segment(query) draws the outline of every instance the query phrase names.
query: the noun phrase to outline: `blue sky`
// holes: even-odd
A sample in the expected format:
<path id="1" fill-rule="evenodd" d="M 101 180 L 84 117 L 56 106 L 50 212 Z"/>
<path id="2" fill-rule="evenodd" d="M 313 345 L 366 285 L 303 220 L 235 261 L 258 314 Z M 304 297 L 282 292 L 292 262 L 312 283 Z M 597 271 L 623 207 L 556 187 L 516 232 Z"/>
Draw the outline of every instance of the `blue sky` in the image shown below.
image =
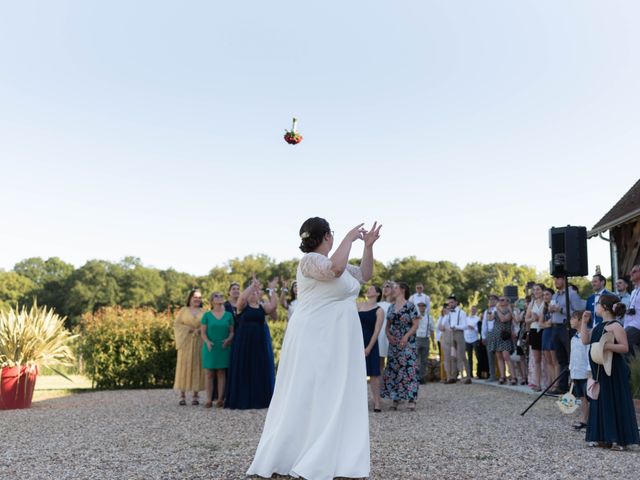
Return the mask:
<path id="1" fill-rule="evenodd" d="M 593 226 L 638 179 L 640 58 L 639 3 L 628 1 L 492 1 L 216 2 L 118 1 L 0 2 L 0 268 L 9 269 L 22 258 L 58 256 L 79 266 L 91 257 L 116 261 L 130 254 L 150 265 L 201 274 L 231 258 L 260 252 L 282 260 L 299 256 L 297 231 L 305 217 L 326 216 L 338 236 L 359 222 L 381 221 L 385 226 L 375 254 L 384 262 L 410 255 L 429 260 L 451 260 L 461 265 L 473 261 L 510 261 L 545 268 L 549 261 L 548 228 L 568 224 Z M 599 263 L 608 274 L 608 244 L 597 239 L 589 241 L 591 270 Z M 305 141 L 292 148 L 281 137 L 295 114 Z"/>

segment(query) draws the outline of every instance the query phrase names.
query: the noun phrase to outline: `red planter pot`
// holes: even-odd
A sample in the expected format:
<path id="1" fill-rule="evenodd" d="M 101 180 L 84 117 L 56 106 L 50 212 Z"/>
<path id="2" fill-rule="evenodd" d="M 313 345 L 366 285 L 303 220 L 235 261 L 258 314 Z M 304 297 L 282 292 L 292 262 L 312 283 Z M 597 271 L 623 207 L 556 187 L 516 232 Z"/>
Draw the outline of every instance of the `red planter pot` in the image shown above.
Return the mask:
<path id="1" fill-rule="evenodd" d="M 37 366 L 29 367 L 25 366 L 19 367 L 3 367 L 1 372 L 0 383 L 0 410 L 29 408 L 31 405 L 38 370 Z"/>

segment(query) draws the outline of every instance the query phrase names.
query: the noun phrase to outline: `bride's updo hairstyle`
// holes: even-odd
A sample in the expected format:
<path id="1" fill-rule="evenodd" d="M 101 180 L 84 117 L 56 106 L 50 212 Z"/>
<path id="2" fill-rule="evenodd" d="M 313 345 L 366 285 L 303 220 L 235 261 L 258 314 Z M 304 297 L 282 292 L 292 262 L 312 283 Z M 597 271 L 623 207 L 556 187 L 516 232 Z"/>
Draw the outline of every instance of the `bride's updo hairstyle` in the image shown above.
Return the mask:
<path id="1" fill-rule="evenodd" d="M 305 221 L 300 228 L 299 234 L 301 239 L 300 250 L 305 253 L 313 252 L 322 242 L 325 235 L 331 233 L 329 224 L 325 219 L 318 217 L 312 217 Z"/>
<path id="2" fill-rule="evenodd" d="M 610 312 L 617 318 L 623 317 L 626 311 L 626 307 L 620 300 L 617 296 L 608 294 L 600 296 L 599 302 L 604 310 Z"/>

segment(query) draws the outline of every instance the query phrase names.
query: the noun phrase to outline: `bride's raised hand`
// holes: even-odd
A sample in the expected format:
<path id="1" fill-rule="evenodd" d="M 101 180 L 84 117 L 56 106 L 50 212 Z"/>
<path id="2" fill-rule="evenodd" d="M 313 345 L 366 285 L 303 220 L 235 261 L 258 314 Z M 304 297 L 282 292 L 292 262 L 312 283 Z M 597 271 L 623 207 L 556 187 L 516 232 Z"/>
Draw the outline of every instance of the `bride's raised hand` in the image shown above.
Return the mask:
<path id="1" fill-rule="evenodd" d="M 364 223 L 361 223 L 355 227 L 347 233 L 346 238 L 352 242 L 353 242 L 359 239 L 363 239 L 366 232 L 363 227 Z"/>
<path id="2" fill-rule="evenodd" d="M 370 230 L 364 233 L 363 238 L 365 247 L 370 247 L 379 239 L 380 235 L 380 230 L 383 225 L 377 225 L 377 222 L 374 223 Z"/>

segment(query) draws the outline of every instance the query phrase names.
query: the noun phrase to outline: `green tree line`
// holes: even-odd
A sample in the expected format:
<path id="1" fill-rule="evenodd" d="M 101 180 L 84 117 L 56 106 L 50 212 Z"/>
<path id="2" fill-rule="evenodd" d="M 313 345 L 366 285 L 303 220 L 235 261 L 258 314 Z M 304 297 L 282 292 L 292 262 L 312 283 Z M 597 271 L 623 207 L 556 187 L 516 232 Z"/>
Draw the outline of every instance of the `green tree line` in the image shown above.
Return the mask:
<path id="1" fill-rule="evenodd" d="M 298 261 L 294 259 L 278 262 L 263 253 L 230 260 L 223 265 L 212 268 L 207 275 L 198 276 L 170 269 L 164 270 L 146 266 L 136 257 L 127 257 L 118 263 L 101 260 L 90 260 L 78 268 L 56 257 L 45 259 L 34 257 L 19 261 L 11 271 L 0 271 L 0 308 L 31 303 L 35 300 L 40 304 L 55 308 L 58 313 L 67 317 L 70 326 L 74 326 L 85 313 L 97 312 L 101 307 L 116 306 L 127 308 L 151 307 L 158 311 L 163 311 L 183 305 L 188 291 L 195 286 L 201 288 L 206 296 L 216 289 L 226 293 L 230 283 L 235 281 L 244 286 L 254 273 L 263 282 L 278 275 L 281 279 L 294 280 Z M 385 280 L 405 281 L 413 289 L 416 282 L 422 282 L 434 305 L 440 304 L 453 292 L 464 305 L 477 304 L 483 309 L 490 293 L 501 293 L 506 285 L 517 285 L 521 297 L 528 281 L 540 281 L 552 286 L 549 275 L 532 267 L 508 263 L 471 263 L 462 268 L 450 261 L 424 261 L 412 256 L 393 260 L 386 264 L 376 261 L 372 282 L 380 286 Z M 589 288 L 588 279 L 572 279 L 586 295 Z"/>

